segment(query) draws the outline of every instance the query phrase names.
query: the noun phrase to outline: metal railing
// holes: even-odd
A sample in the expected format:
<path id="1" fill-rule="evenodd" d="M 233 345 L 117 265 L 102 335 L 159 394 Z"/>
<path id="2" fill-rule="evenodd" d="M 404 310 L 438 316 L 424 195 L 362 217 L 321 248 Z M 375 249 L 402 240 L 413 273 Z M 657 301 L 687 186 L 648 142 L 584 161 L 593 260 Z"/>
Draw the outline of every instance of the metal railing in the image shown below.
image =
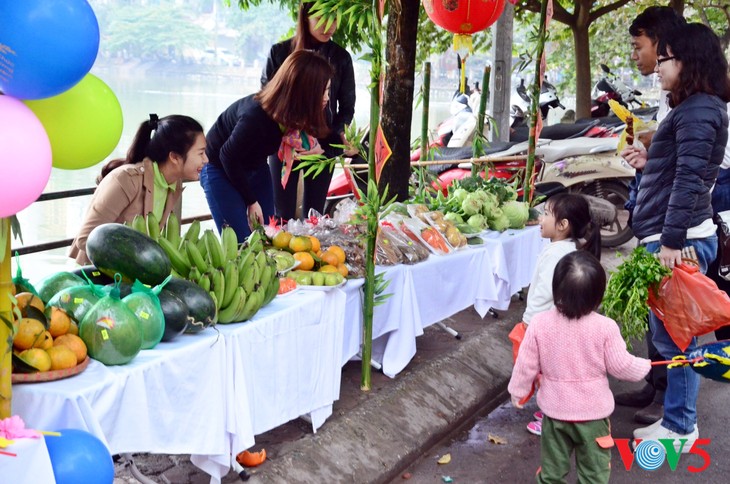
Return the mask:
<path id="1" fill-rule="evenodd" d="M 54 241 L 19 247 L 10 249 L 12 254 L 24 255 L 43 252 L 65 247 L 69 247 L 73 242 L 74 238 L 67 238 Z M 96 187 L 85 188 L 45 193 L 40 196 L 34 203 L 92 195 L 94 194 Z M 209 212 L 208 214 L 200 215 L 184 218 L 181 221 L 181 225 L 189 224 L 196 220 L 204 221 L 213 219 Z"/>

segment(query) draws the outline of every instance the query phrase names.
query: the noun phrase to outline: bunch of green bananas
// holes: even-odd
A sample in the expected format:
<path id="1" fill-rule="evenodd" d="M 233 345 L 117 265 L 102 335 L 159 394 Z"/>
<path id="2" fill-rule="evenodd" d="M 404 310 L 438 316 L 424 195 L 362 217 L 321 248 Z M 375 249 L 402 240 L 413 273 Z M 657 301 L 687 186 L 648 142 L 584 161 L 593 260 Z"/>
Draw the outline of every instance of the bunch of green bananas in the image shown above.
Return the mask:
<path id="1" fill-rule="evenodd" d="M 224 228 L 219 239 L 213 230 L 208 229 L 201 232 L 200 220 L 193 221 L 184 236 L 180 234 L 180 224 L 177 218 L 171 213 L 163 232 L 158 231 L 156 240 L 171 260 L 174 275 L 194 282 L 209 293 L 215 302 L 218 310 L 218 323 L 228 323 L 248 320 L 263 306 L 269 303 L 277 295 L 279 283 L 275 261 L 265 254 L 260 232 L 255 231 L 240 248 L 235 231 L 230 227 Z M 133 221 L 132 227 L 142 232 L 142 223 Z M 154 225 L 155 221 L 148 216 L 145 221 L 145 226 Z"/>

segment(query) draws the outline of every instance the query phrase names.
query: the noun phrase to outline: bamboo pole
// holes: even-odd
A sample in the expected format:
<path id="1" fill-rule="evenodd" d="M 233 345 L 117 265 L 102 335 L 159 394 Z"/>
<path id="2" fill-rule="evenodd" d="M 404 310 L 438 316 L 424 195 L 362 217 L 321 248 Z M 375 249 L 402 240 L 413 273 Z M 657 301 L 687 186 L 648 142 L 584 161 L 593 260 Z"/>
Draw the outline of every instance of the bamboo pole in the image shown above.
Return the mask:
<path id="1" fill-rule="evenodd" d="M 509 155 L 511 156 L 495 157 L 471 158 L 452 160 L 439 160 L 415 161 L 409 162 L 412 167 L 424 166 L 443 165 L 449 164 L 456 165 L 463 163 L 470 163 L 479 165 L 484 164 L 525 160 L 526 159 L 526 155 Z M 369 164 L 351 164 L 345 163 L 342 168 L 357 169 L 362 169 L 369 168 Z"/>
<path id="2" fill-rule="evenodd" d="M 0 420 L 12 416 L 12 407 L 11 403 L 12 395 L 12 330 L 5 321 L 0 321 Z M 10 218 L 2 218 L 0 222 L 0 230 L 5 241 L 4 256 L 0 265 L 0 315 L 9 322 L 13 320 L 11 296 L 12 292 L 11 255 L 11 241 Z"/>
<path id="3" fill-rule="evenodd" d="M 491 66 L 485 66 L 482 81 L 482 88 L 480 96 L 480 102 L 478 110 L 477 124 L 473 142 L 473 153 L 475 158 L 481 158 L 484 154 L 483 137 L 484 125 L 487 103 L 489 95 L 489 81 L 491 73 Z M 472 176 L 475 176 L 478 172 L 476 165 L 473 165 L 471 170 Z"/>
<path id="4" fill-rule="evenodd" d="M 376 281 L 375 276 L 375 258 L 378 223 L 377 211 L 368 217 L 366 238 L 365 275 L 363 309 L 363 337 L 361 375 L 361 391 L 367 391 L 371 390 L 371 369 L 374 305 Z M 379 10 L 379 0 L 373 0 L 372 4 L 373 26 L 372 36 L 378 36 L 373 39 L 373 54 L 371 62 L 371 80 L 370 129 L 368 157 L 368 203 L 373 203 L 370 187 L 374 185 L 376 178 L 375 154 L 376 146 L 376 135 L 379 127 L 380 115 L 380 95 L 382 60 L 382 22 Z M 379 198 L 376 193 L 375 198 Z"/>
<path id="5" fill-rule="evenodd" d="M 429 139 L 428 134 L 429 110 L 430 102 L 430 89 L 431 67 L 431 62 L 425 62 L 424 67 L 423 94 L 423 107 L 421 125 L 421 138 L 420 147 L 421 159 L 427 159 L 428 143 Z"/>
<path id="6" fill-rule="evenodd" d="M 523 184 L 523 200 L 531 204 L 533 193 L 534 175 L 534 164 L 537 135 L 536 131 L 538 118 L 540 114 L 539 100 L 542 81 L 541 63 L 543 57 L 546 38 L 546 30 L 547 8 L 548 0 L 542 0 L 539 22 L 540 22 L 538 33 L 536 55 L 536 69 L 534 82 L 532 88 L 532 103 L 530 111 L 530 127 L 528 143 L 528 152 L 526 169 Z"/>

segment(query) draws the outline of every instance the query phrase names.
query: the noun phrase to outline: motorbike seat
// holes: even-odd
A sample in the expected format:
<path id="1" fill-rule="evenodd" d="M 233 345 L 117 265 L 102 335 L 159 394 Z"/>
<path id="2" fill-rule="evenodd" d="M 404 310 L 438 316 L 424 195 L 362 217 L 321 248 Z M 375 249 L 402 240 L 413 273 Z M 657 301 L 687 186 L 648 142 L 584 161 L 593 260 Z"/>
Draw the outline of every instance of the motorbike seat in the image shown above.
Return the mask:
<path id="1" fill-rule="evenodd" d="M 544 126 L 539 137 L 554 140 L 569 139 L 583 136 L 592 128 L 601 123 L 597 120 L 593 121 L 594 122 L 577 124 L 573 123 L 563 123 Z M 521 126 L 514 129 L 510 135 L 510 140 L 516 142 L 528 141 L 529 135 L 529 130 L 527 126 Z"/>

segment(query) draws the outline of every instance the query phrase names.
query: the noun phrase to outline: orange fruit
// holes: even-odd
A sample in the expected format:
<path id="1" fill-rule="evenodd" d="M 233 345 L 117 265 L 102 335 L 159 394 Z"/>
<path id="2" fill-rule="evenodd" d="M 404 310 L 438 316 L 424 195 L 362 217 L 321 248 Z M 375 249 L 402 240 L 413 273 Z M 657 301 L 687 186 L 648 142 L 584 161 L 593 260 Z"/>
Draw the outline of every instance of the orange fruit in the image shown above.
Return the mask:
<path id="1" fill-rule="evenodd" d="M 40 348 L 46 350 L 53 346 L 53 338 L 49 331 L 44 331 L 40 338 L 34 343 L 33 348 Z"/>
<path id="2" fill-rule="evenodd" d="M 263 463 L 266 459 L 266 452 L 264 448 L 259 452 L 251 452 L 247 450 L 239 453 L 236 457 L 236 461 L 243 466 L 248 467 L 254 467 L 259 465 Z"/>
<path id="3" fill-rule="evenodd" d="M 293 255 L 294 259 L 300 262 L 300 264 L 298 267 L 299 270 L 311 270 L 314 266 L 315 263 L 312 255 L 307 252 L 295 252 Z"/>
<path id="4" fill-rule="evenodd" d="M 28 306 L 32 306 L 39 310 L 39 311 L 44 312 L 45 306 L 42 300 L 37 296 L 29 292 L 22 292 L 15 295 L 17 301 L 17 305 L 21 312 Z"/>
<path id="5" fill-rule="evenodd" d="M 338 256 L 334 252 L 327 250 L 320 257 L 322 261 L 322 264 L 327 265 L 336 266 L 339 264 L 339 260 Z"/>
<path id="6" fill-rule="evenodd" d="M 307 252 L 312 250 L 312 243 L 308 236 L 295 236 L 290 240 L 289 247 L 293 252 Z"/>
<path id="7" fill-rule="evenodd" d="M 48 314 L 49 328 L 50 333 L 54 338 L 68 333 L 71 326 L 72 320 L 66 311 L 58 307 L 52 306 Z"/>
<path id="8" fill-rule="evenodd" d="M 72 320 L 68 331 L 67 334 L 78 335 L 79 332 L 77 323 L 76 322 Z"/>
<path id="9" fill-rule="evenodd" d="M 330 247 L 326 250 L 329 251 L 333 252 L 337 255 L 339 262 L 339 264 L 344 264 L 346 260 L 346 255 L 344 250 L 340 247 L 336 245 L 334 245 Z"/>
<path id="10" fill-rule="evenodd" d="M 322 266 L 319 270 L 319 272 L 325 272 L 334 273 L 339 271 L 335 265 L 328 265 L 330 264 Z"/>
<path id="11" fill-rule="evenodd" d="M 14 297 L 15 296 L 17 292 L 17 288 L 16 288 L 15 284 L 11 284 L 11 293 Z"/>
<path id="12" fill-rule="evenodd" d="M 53 342 L 53 346 L 65 346 L 72 350 L 75 353 L 77 364 L 82 362 L 87 357 L 87 347 L 81 338 L 72 334 L 66 334 L 56 338 Z"/>
<path id="13" fill-rule="evenodd" d="M 310 239 L 312 246 L 310 250 L 316 253 L 320 251 L 321 249 L 321 245 L 319 239 L 311 235 L 307 237 Z"/>
<path id="14" fill-rule="evenodd" d="M 77 365 L 77 357 L 75 352 L 67 346 L 60 345 L 58 346 L 54 346 L 46 350 L 51 360 L 51 370 L 58 370 L 72 368 Z"/>
<path id="15" fill-rule="evenodd" d="M 13 340 L 13 345 L 20 350 L 26 350 L 32 348 L 37 343 L 42 343 L 45 330 L 44 326 L 39 320 L 28 318 L 23 318 L 18 323 L 17 331 Z"/>
<path id="16" fill-rule="evenodd" d="M 45 350 L 38 348 L 33 348 L 22 351 L 18 356 L 27 363 L 40 371 L 49 371 L 52 366 L 52 361 L 50 355 Z"/>
<path id="17" fill-rule="evenodd" d="M 347 277 L 347 276 L 349 273 L 349 271 L 346 265 L 344 264 L 339 264 L 337 267 L 338 270 L 343 277 Z"/>
<path id="18" fill-rule="evenodd" d="M 290 240 L 293 238 L 292 234 L 283 230 L 279 230 L 281 231 L 277 232 L 272 240 L 272 245 L 279 249 L 285 249 L 289 247 Z"/>

